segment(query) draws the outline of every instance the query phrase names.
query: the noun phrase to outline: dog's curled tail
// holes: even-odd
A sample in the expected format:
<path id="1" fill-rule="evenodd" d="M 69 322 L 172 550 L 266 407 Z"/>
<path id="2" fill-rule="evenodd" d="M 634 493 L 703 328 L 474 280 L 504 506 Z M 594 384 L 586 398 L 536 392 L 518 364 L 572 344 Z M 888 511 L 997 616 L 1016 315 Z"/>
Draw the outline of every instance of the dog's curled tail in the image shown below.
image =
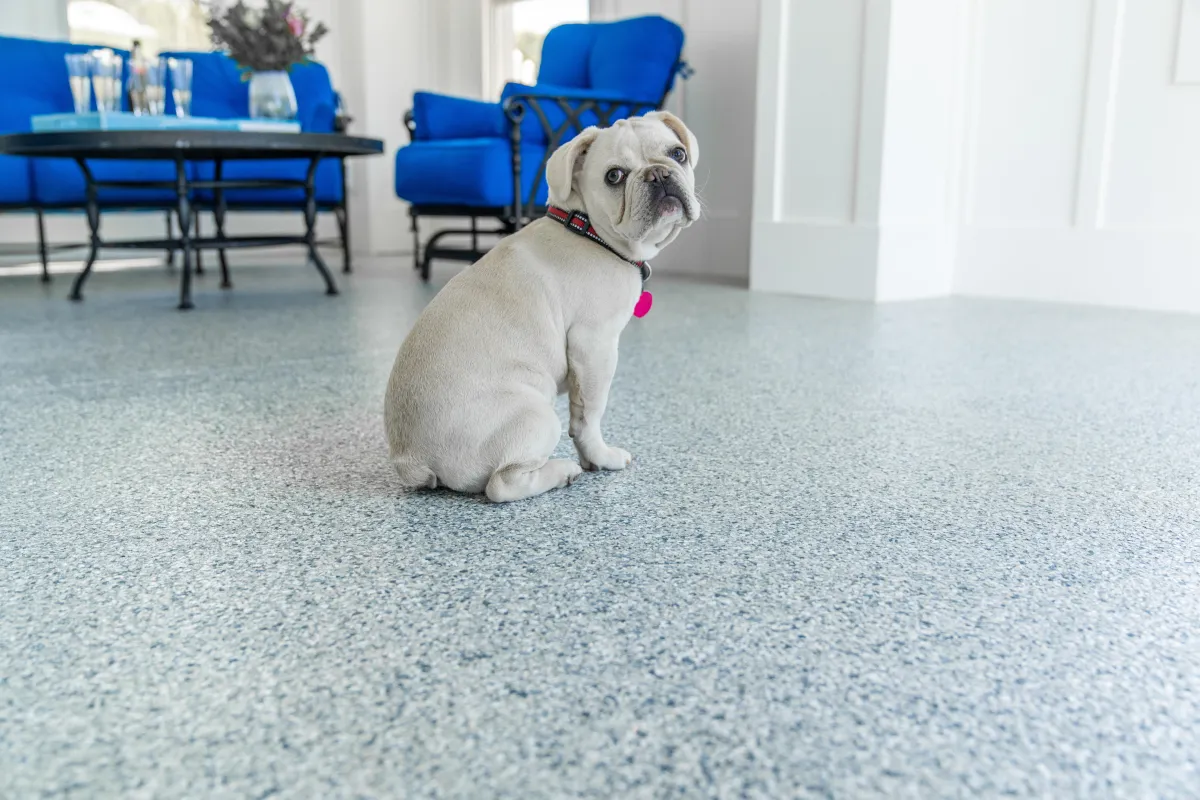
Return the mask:
<path id="1" fill-rule="evenodd" d="M 426 488 L 431 489 L 437 488 L 438 484 L 436 475 L 426 464 L 422 463 L 408 455 L 394 455 L 391 460 L 396 470 L 403 488 L 408 489 Z"/>

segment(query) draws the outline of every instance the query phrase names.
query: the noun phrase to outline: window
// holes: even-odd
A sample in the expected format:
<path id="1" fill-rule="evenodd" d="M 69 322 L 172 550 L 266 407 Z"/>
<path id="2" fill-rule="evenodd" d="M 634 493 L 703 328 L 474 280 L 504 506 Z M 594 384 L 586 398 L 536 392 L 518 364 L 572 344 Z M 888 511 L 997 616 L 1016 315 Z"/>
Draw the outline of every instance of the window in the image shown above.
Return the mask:
<path id="1" fill-rule="evenodd" d="M 589 0 L 491 0 L 491 35 L 488 43 L 487 86 L 493 97 L 498 97 L 505 84 L 510 81 L 532 84 L 536 82 L 540 61 L 542 43 L 547 33 L 558 25 L 575 22 L 587 22 L 589 18 Z"/>
<path id="2" fill-rule="evenodd" d="M 161 51 L 174 50 L 211 50 L 211 45 L 204 4 L 198 0 L 69 0 L 67 7 L 70 41 L 101 45 L 129 50 L 135 40 L 140 41 L 147 56 L 152 56 Z"/>

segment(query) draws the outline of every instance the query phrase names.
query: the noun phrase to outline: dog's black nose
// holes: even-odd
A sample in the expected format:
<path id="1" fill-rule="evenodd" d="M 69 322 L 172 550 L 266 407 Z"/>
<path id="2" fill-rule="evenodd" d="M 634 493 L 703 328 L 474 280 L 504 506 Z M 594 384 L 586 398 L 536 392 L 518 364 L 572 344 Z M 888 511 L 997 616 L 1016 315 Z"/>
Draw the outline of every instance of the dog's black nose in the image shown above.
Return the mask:
<path id="1" fill-rule="evenodd" d="M 645 182 L 664 182 L 669 178 L 670 174 L 669 169 L 664 166 L 651 166 L 645 171 L 644 178 Z"/>

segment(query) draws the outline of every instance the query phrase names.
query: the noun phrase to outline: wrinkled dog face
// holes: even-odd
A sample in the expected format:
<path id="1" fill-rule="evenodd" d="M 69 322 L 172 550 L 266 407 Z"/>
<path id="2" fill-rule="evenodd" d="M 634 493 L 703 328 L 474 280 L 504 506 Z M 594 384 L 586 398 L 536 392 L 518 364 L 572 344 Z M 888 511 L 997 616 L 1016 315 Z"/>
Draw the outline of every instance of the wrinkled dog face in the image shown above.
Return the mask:
<path id="1" fill-rule="evenodd" d="M 601 236 L 637 260 L 652 257 L 699 217 L 700 207 L 694 188 L 694 168 L 700 154 L 695 138 L 679 119 L 666 112 L 654 112 L 643 117 L 623 120 L 606 129 L 589 128 L 555 152 L 547 166 L 551 203 L 567 209 L 585 211 Z"/>

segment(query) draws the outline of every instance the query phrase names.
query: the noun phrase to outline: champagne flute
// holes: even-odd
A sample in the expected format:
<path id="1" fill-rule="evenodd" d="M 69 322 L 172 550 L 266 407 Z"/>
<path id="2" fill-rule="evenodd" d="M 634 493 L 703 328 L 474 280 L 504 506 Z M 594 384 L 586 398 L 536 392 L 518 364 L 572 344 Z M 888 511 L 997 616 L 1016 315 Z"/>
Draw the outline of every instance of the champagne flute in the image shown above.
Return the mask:
<path id="1" fill-rule="evenodd" d="M 91 101 L 91 56 L 84 53 L 73 53 L 64 55 L 76 114 L 85 114 L 90 111 Z"/>
<path id="2" fill-rule="evenodd" d="M 177 116 L 182 118 L 190 116 L 190 109 L 192 94 L 191 90 L 192 82 L 193 62 L 189 59 L 183 59 L 169 58 L 168 63 L 172 84 L 174 102 Z"/>

